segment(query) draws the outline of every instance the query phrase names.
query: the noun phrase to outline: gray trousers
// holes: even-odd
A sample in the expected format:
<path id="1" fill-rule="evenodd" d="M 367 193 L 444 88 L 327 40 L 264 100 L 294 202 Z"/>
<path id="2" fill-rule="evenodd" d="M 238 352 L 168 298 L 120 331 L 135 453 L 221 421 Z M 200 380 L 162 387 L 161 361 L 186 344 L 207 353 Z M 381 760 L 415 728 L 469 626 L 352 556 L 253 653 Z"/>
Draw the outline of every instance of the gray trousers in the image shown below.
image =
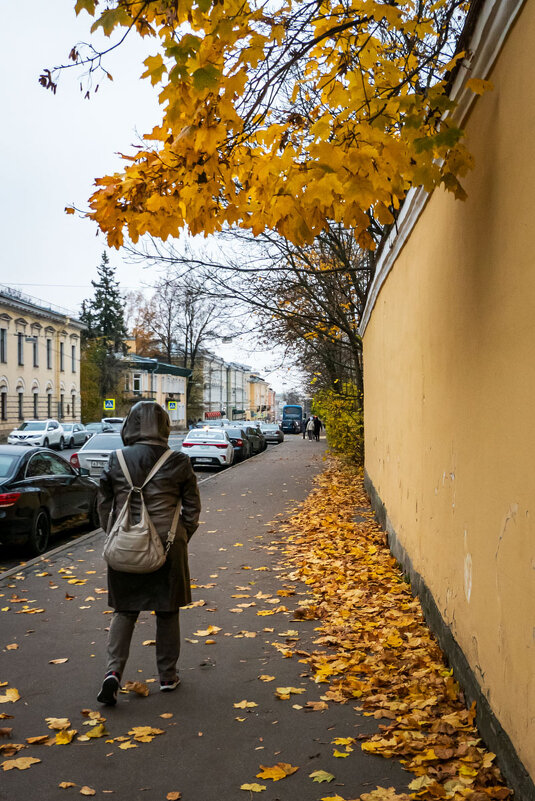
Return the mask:
<path id="1" fill-rule="evenodd" d="M 160 681 L 169 681 L 174 679 L 177 674 L 177 664 L 180 652 L 180 640 L 179 611 L 174 612 L 156 612 L 156 660 Z M 132 635 L 139 612 L 129 612 L 115 611 L 112 616 L 108 638 L 106 672 L 114 671 L 122 676 L 128 657 Z"/>

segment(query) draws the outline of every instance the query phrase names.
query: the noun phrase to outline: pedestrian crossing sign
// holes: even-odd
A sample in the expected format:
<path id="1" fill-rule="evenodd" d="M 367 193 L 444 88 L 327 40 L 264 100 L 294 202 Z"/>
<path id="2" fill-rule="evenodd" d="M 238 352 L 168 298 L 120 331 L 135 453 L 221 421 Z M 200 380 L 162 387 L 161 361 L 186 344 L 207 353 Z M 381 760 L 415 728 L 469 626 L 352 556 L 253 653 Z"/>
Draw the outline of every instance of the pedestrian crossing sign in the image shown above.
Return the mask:
<path id="1" fill-rule="evenodd" d="M 105 399 L 103 403 L 103 407 L 105 411 L 111 411 L 115 410 L 115 399 L 113 398 Z"/>
<path id="2" fill-rule="evenodd" d="M 168 400 L 167 403 L 167 407 L 169 411 L 176 411 L 178 407 L 177 401 Z"/>

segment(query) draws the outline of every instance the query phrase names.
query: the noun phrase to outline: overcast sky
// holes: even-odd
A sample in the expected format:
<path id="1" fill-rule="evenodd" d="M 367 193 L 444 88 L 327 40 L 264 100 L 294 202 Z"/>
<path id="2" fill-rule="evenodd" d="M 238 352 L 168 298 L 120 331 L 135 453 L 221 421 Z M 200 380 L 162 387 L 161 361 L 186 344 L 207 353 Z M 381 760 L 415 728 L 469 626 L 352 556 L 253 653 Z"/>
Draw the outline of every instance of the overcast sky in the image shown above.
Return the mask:
<path id="1" fill-rule="evenodd" d="M 33 296 L 76 311 L 84 298 L 92 295 L 91 279 L 96 278 L 96 269 L 107 244 L 94 223 L 63 212 L 66 204 L 85 209 L 93 188 L 94 179 L 122 167 L 117 152 L 130 152 L 129 146 L 159 121 L 157 97 L 149 82 L 140 79 L 143 59 L 154 52 L 149 41 L 133 38 L 107 57 L 106 65 L 115 80 L 101 80 L 99 91 L 84 101 L 74 70 L 67 70 L 61 77 L 56 95 L 40 86 L 37 80 L 44 68 L 68 62 L 68 55 L 73 44 L 89 40 L 90 17 L 84 12 L 77 18 L 74 13 L 74 0 L 47 0 L 24 6 L 13 3 L 3 3 L 0 33 L 0 107 L 3 119 L 1 128 L 2 178 L 1 212 L 2 246 L 0 281 Z M 154 281 L 154 274 L 140 266 L 126 263 L 118 251 L 108 251 L 123 291 L 140 288 Z M 252 353 L 236 343 L 234 347 L 213 348 L 225 358 L 245 362 L 267 373 L 276 363 L 271 354 Z M 287 369 L 267 375 L 277 390 L 295 385 L 296 375 Z M 107 46 L 111 41 L 102 37 L 90 37 L 95 46 Z"/>

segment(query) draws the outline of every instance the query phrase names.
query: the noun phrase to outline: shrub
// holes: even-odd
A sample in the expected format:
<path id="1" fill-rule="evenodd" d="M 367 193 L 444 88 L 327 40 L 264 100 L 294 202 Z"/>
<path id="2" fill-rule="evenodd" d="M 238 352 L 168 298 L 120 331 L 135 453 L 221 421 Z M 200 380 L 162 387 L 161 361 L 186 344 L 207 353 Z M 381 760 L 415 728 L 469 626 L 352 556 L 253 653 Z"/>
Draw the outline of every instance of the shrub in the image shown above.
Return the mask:
<path id="1" fill-rule="evenodd" d="M 350 462 L 362 465 L 364 458 L 364 447 L 362 397 L 356 386 L 349 382 L 340 385 L 340 389 L 324 388 L 315 395 L 312 406 L 313 413 L 318 415 L 325 425 L 329 444 L 332 450 Z"/>

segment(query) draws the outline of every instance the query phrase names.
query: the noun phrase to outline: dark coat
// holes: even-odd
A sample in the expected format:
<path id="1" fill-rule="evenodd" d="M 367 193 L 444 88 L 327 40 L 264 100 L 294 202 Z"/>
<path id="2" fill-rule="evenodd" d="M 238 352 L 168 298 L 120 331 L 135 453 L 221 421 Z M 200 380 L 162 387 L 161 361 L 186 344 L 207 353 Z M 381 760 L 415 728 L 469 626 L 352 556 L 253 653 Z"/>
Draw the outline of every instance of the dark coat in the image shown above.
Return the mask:
<path id="1" fill-rule="evenodd" d="M 176 536 L 165 564 L 154 573 L 136 574 L 121 572 L 108 567 L 108 603 L 117 611 L 137 611 L 142 610 L 173 611 L 191 602 L 191 592 L 188 562 L 187 543 L 197 528 L 200 511 L 200 499 L 195 475 L 188 456 L 175 451 L 143 491 L 147 510 L 158 533 L 165 543 L 177 503 L 181 501 L 181 511 Z M 123 452 L 134 486 L 141 486 L 153 466 L 166 449 L 169 426 L 167 412 L 153 402 L 140 402 L 133 407 L 123 426 L 122 437 L 126 445 Z M 100 525 L 106 530 L 126 501 L 129 485 L 120 468 L 116 454 L 112 453 L 107 467 L 101 474 L 98 503 Z M 131 504 L 133 521 L 139 520 L 139 504 L 134 493 Z"/>

